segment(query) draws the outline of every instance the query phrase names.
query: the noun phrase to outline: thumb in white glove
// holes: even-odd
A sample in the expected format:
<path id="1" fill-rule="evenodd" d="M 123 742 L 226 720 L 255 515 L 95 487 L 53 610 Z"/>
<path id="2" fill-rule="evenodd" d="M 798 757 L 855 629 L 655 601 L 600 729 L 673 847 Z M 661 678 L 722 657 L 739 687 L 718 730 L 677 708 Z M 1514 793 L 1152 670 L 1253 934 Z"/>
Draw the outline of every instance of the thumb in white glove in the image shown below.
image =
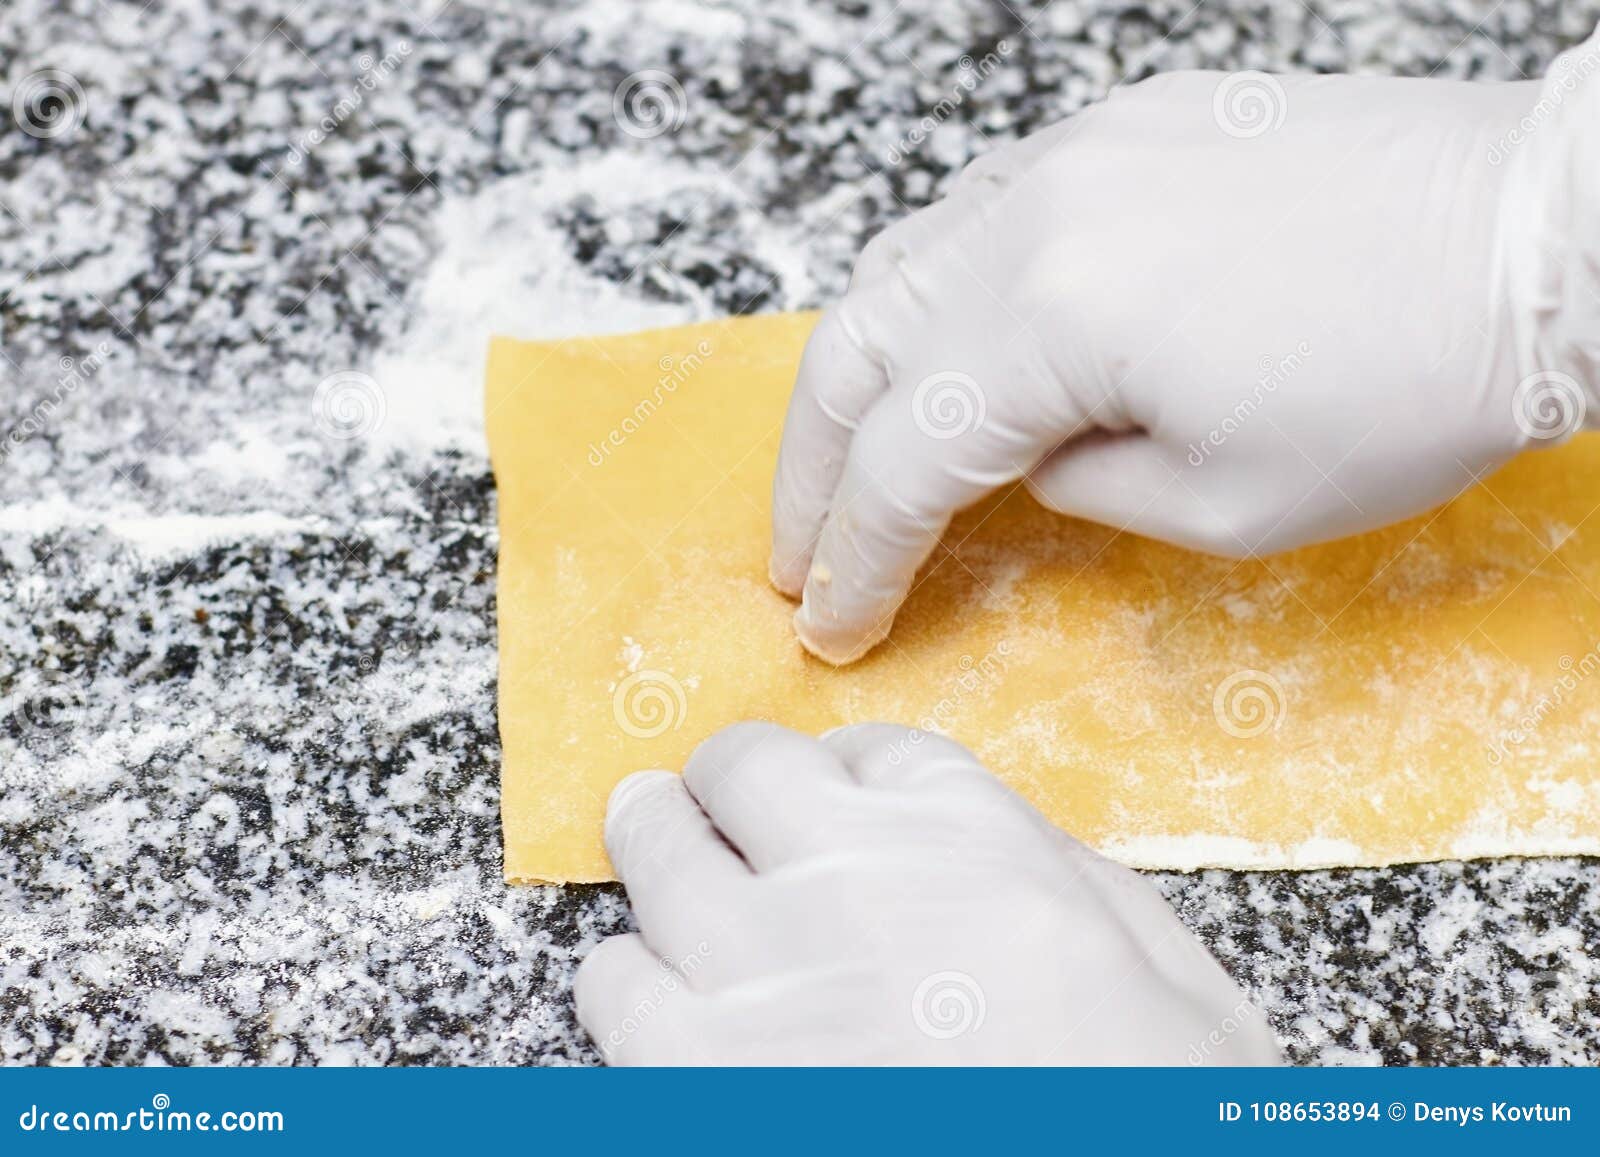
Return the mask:
<path id="1" fill-rule="evenodd" d="M 1264 1020 L 1148 883 L 1064 835 L 951 741 L 889 725 L 860 725 L 815 739 L 766 723 L 728 728 L 696 748 L 681 777 L 659 770 L 632 775 L 613 791 L 606 824 L 606 845 L 635 911 L 641 932 L 607 939 L 584 960 L 575 983 L 579 1019 L 612 1064 L 1276 1064 L 1277 1050 Z"/>
<path id="2" fill-rule="evenodd" d="M 1527 186 L 1516 206 L 1532 204 L 1546 178 L 1494 159 L 1536 98 L 1538 85 L 1192 72 L 1165 75 L 1122 90 L 1068 121 L 977 160 L 947 198 L 886 230 L 863 251 L 846 297 L 823 317 L 805 353 L 787 419 L 774 487 L 773 582 L 803 603 L 795 618 L 802 642 L 824 660 L 849 663 L 880 641 L 954 511 L 1024 480 L 1039 500 L 1056 510 L 1223 556 L 1261 554 L 1363 531 L 1433 508 L 1528 445 L 1547 445 L 1579 427 L 1588 394 L 1575 376 L 1537 378 L 1530 295 L 1571 296 L 1548 266 L 1525 269 L 1533 245 L 1505 224 L 1507 175 Z M 1579 207 L 1547 198 L 1544 236 L 1564 237 Z M 1557 127 L 1549 128 L 1545 169 L 1563 169 Z M 1519 307 L 1506 285 L 1528 284 Z"/>

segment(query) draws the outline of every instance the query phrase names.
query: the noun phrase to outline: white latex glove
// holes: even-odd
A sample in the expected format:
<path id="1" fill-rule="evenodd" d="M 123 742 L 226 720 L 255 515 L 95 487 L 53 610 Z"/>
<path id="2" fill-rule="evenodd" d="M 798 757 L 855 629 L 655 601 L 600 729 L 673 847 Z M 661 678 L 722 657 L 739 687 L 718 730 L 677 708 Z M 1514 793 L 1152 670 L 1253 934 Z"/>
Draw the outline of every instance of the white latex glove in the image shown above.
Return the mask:
<path id="1" fill-rule="evenodd" d="M 855 726 L 815 739 L 766 723 L 727 728 L 695 749 L 682 776 L 652 770 L 626 778 L 610 796 L 606 844 L 642 931 L 606 940 L 585 959 L 575 980 L 578 1018 L 612 1064 L 1096 1064 L 1277 1063 L 1278 1053 L 1265 1021 L 1145 880 L 1091 852 L 1055 828 L 953 742 L 885 724 Z"/>
<path id="2" fill-rule="evenodd" d="M 808 649 L 834 663 L 852 662 L 880 640 L 953 512 L 1020 480 L 1049 508 L 1226 557 L 1265 553 L 1363 531 L 1433 508 L 1529 445 L 1549 445 L 1580 427 L 1595 375 L 1578 344 L 1598 332 L 1591 288 L 1600 247 L 1571 240 L 1598 214 L 1593 138 L 1600 112 L 1589 61 L 1559 107 L 1538 104 L 1539 84 L 1178 72 L 1115 91 L 1102 105 L 972 163 L 946 199 L 890 227 L 863 251 L 846 297 L 824 316 L 806 350 L 787 419 L 774 488 L 773 582 L 802 601 L 795 626 Z"/>

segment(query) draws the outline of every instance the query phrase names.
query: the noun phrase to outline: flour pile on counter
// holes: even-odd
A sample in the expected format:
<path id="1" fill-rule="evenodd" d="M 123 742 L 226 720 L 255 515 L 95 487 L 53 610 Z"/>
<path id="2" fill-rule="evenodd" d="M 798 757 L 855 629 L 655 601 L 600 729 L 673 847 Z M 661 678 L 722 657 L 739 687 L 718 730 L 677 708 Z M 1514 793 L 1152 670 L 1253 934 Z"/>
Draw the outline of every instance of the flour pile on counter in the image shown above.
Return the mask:
<path id="1" fill-rule="evenodd" d="M 766 281 L 780 281 L 786 292 L 808 300 L 818 295 L 801 229 L 767 227 L 752 205 L 718 170 L 635 154 L 611 154 L 575 163 L 557 154 L 546 158 L 541 178 L 507 178 L 468 198 L 447 200 L 440 208 L 437 223 L 439 251 L 417 295 L 418 321 L 399 343 L 377 357 L 371 373 L 387 402 L 387 418 L 374 433 L 381 440 L 412 449 L 445 446 L 482 454 L 484 439 L 482 404 L 485 357 L 492 334 L 535 339 L 624 332 L 712 318 L 720 305 L 693 280 L 672 274 L 653 262 L 648 243 L 661 199 L 682 205 L 686 211 L 717 212 L 729 246 L 747 245 L 752 265 L 775 271 Z M 612 243 L 642 254 L 628 286 L 598 275 L 578 260 L 561 217 L 578 204 L 584 221 Z M 746 282 L 758 293 L 763 279 L 752 272 Z"/>

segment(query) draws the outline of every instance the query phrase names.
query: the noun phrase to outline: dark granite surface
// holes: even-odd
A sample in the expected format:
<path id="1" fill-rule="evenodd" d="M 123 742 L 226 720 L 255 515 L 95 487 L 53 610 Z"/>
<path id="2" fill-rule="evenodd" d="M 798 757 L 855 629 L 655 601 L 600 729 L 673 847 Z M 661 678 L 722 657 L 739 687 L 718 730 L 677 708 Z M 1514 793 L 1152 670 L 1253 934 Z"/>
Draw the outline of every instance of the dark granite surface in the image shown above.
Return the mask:
<path id="1" fill-rule="evenodd" d="M 475 356 L 489 327 L 536 334 L 818 304 L 842 290 L 854 250 L 886 222 L 931 198 L 972 154 L 1078 108 L 1118 79 L 1189 66 L 1360 70 L 1500 79 L 1533 73 L 1595 23 L 1596 3 L 970 2 L 535 4 L 395 0 L 262 6 L 236 0 L 8 0 L 0 14 L 0 70 L 17 100 L 0 144 L 0 1015 L 0 1060 L 10 1063 L 577 1063 L 596 1059 L 572 1019 L 568 982 L 584 950 L 629 922 L 618 888 L 506 889 L 500 882 L 494 687 L 494 494 L 476 418 Z M 1158 875 L 1161 888 L 1264 1006 L 1293 1060 L 1312 1063 L 1594 1062 L 1600 1055 L 1600 863 L 1532 860 L 1355 871 Z M 626 131 L 612 109 L 617 86 L 644 70 L 670 75 L 667 129 Z M 898 148 L 962 67 L 1005 44 L 1004 61 L 924 143 Z"/>

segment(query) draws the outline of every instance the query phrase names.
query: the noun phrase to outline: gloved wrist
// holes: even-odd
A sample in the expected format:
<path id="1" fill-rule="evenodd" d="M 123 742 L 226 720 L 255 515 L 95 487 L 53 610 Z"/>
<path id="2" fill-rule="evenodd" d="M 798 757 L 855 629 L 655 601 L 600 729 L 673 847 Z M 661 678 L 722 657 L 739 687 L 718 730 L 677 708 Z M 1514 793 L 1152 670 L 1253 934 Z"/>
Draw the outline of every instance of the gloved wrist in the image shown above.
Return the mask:
<path id="1" fill-rule="evenodd" d="M 1488 164 L 1506 169 L 1501 205 L 1495 291 L 1511 336 L 1516 389 L 1512 406 L 1518 425 L 1533 443 L 1563 440 L 1579 430 L 1600 428 L 1600 217 L 1600 146 L 1593 129 L 1600 116 L 1600 37 L 1599 33 L 1558 57 L 1537 88 L 1537 100 L 1489 147 Z"/>

